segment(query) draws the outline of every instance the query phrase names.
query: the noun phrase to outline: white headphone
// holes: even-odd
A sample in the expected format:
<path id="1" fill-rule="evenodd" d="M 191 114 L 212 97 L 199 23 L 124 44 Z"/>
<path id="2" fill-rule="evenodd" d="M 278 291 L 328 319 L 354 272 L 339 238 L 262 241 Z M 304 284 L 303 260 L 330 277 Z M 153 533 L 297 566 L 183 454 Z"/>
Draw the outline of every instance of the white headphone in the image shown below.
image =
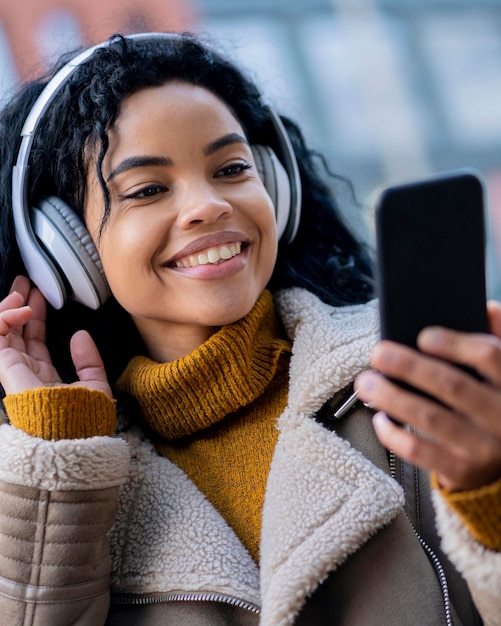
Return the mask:
<path id="1" fill-rule="evenodd" d="M 21 134 L 22 141 L 12 175 L 12 203 L 15 232 L 21 256 L 29 276 L 52 306 L 60 310 L 68 297 L 92 309 L 98 309 L 109 297 L 110 292 L 97 250 L 82 220 L 64 201 L 56 197 L 43 198 L 33 207 L 28 207 L 29 158 L 36 129 L 51 103 L 73 73 L 98 49 L 109 46 L 113 39 L 87 49 L 61 68 L 48 83 L 39 96 L 27 116 Z M 278 141 L 279 157 L 269 146 L 251 145 L 258 172 L 275 208 L 278 234 L 281 241 L 291 243 L 299 227 L 301 200 L 301 184 L 297 162 L 288 134 L 279 116 L 269 108 Z M 129 36 L 125 39 L 148 40 L 159 38 L 175 38 L 180 36 L 172 33 L 142 33 Z"/>

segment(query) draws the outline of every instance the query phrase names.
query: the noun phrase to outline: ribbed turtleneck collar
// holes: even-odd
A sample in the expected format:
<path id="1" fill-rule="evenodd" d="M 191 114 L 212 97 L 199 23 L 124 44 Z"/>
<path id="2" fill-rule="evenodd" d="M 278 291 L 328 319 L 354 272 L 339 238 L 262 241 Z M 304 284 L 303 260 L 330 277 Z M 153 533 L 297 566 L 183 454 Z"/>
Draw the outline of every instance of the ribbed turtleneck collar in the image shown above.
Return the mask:
<path id="1" fill-rule="evenodd" d="M 279 369 L 288 366 L 280 356 L 285 353 L 290 353 L 290 342 L 285 339 L 275 312 L 271 293 L 265 290 L 249 314 L 237 322 L 223 327 L 192 353 L 173 362 L 158 363 L 144 356 L 137 356 L 132 359 L 116 384 L 119 390 L 131 393 L 138 400 L 148 424 L 163 437 L 170 440 L 194 433 L 215 423 L 231 413 L 255 400 L 269 386 Z"/>

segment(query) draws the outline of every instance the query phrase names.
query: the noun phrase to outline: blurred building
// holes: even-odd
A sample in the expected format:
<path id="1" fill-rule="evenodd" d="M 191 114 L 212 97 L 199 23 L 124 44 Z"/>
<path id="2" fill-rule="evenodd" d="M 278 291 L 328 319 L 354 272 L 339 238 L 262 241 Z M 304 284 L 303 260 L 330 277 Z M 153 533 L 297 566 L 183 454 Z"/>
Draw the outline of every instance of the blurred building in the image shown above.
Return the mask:
<path id="1" fill-rule="evenodd" d="M 311 143 L 325 153 L 333 170 L 350 178 L 362 203 L 369 204 L 372 191 L 379 186 L 466 166 L 476 168 L 487 180 L 490 232 L 488 283 L 490 296 L 501 296 L 501 0 L 255 0 L 251 3 L 238 3 L 228 0 L 198 0 L 205 31 L 225 42 L 226 49 L 248 67 L 265 88 L 269 98 L 279 109 L 300 121 Z"/>
<path id="2" fill-rule="evenodd" d="M 74 49 L 80 45 L 90 45 L 101 41 L 118 32 L 127 33 L 143 31 L 166 30 L 178 31 L 193 28 L 196 20 L 192 0 L 21 0 L 0 0 L 0 56 L 4 61 L 0 82 L 4 87 L 16 79 L 28 79 L 39 74 L 48 61 L 58 56 L 61 51 Z"/>

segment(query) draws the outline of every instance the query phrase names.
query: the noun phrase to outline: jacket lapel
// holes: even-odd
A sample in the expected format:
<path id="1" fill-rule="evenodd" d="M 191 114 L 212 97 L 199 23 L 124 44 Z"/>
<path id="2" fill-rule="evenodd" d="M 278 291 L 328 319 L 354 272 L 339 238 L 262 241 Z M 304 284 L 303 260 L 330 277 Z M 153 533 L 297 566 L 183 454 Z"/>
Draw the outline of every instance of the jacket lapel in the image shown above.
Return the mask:
<path id="1" fill-rule="evenodd" d="M 270 473 L 263 516 L 261 563 L 262 609 L 262 624 L 289 624 L 307 597 L 320 582 L 382 527 L 394 518 L 403 505 L 401 488 L 386 474 L 374 465 L 348 443 L 310 418 L 295 418 L 285 413 L 281 419 L 281 431 Z"/>
<path id="2" fill-rule="evenodd" d="M 377 530 L 386 525 L 394 518 L 403 505 L 403 495 L 397 483 L 346 441 L 317 422 L 311 417 L 324 403 L 368 364 L 369 352 L 377 337 L 376 305 L 335 308 L 321 303 L 308 292 L 298 289 L 280 293 L 277 302 L 285 327 L 294 340 L 290 382 L 289 405 L 279 421 L 279 437 L 269 477 L 263 515 L 261 560 L 262 626 L 269 624 L 290 624 L 307 597 L 322 580 L 370 538 Z"/>
<path id="3" fill-rule="evenodd" d="M 332 307 L 320 301 L 317 297 L 305 290 L 296 288 L 282 291 L 275 295 L 276 306 L 287 333 L 293 342 L 293 352 L 290 365 L 289 405 L 298 413 L 312 415 L 335 393 L 352 381 L 357 374 L 368 367 L 370 352 L 378 337 L 377 306 L 375 301 L 362 305 L 355 305 L 343 307 Z"/>
<path id="4" fill-rule="evenodd" d="M 225 594 L 259 605 L 259 574 L 257 566 L 233 531 L 190 479 L 176 466 L 166 459 L 158 455 L 152 444 L 142 437 L 138 428 L 122 435 L 128 444 L 131 456 L 129 477 L 121 492 L 120 505 L 110 539 L 112 556 L 112 589 L 116 594 L 175 593 L 182 591 L 189 594 L 208 593 Z"/>

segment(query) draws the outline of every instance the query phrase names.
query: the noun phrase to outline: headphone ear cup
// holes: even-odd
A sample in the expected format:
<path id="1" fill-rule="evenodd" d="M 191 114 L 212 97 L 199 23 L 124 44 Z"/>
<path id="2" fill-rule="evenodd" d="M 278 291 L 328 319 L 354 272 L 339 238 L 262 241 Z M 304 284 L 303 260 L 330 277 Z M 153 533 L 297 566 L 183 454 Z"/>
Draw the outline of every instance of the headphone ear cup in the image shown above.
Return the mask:
<path id="1" fill-rule="evenodd" d="M 281 238 L 285 232 L 291 216 L 291 184 L 289 178 L 285 169 L 274 152 L 270 147 L 256 144 L 251 146 L 252 151 L 257 171 L 270 197 L 275 208 L 278 238 Z"/>
<path id="2" fill-rule="evenodd" d="M 110 292 L 99 255 L 90 235 L 83 222 L 69 206 L 59 198 L 53 196 L 42 199 L 35 207 L 30 208 L 30 217 L 34 232 L 39 242 L 60 273 L 64 283 L 68 288 L 70 297 L 90 308 L 95 309 L 102 305 L 109 296 Z"/>

